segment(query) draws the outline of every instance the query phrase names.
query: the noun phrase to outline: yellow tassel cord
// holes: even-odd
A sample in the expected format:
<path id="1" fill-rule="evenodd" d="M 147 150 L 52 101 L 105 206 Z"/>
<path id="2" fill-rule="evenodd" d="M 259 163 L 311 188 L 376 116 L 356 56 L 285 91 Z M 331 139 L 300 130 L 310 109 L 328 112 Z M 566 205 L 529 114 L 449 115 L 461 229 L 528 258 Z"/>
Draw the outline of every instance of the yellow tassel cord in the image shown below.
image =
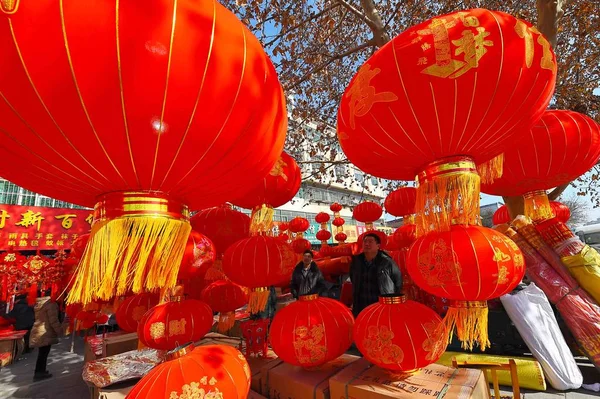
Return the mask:
<path id="1" fill-rule="evenodd" d="M 134 293 L 166 287 L 173 287 L 177 280 L 177 275 L 191 228 L 190 224 L 186 221 L 161 217 L 124 217 L 94 224 L 89 241 L 77 271 L 77 278 L 67 298 L 67 303 L 88 303 L 97 298 L 107 300 L 116 295 L 123 295 L 131 288 Z"/>
<path id="2" fill-rule="evenodd" d="M 480 178 L 476 172 L 475 164 L 467 158 L 463 157 L 455 161 L 447 160 L 430 165 L 421 173 L 417 177 L 416 215 L 415 222 L 417 229 L 417 238 L 433 231 L 449 231 L 451 224 L 480 225 Z"/>
<path id="3" fill-rule="evenodd" d="M 249 313 L 254 314 L 264 311 L 266 307 L 270 294 L 269 288 L 265 287 L 258 288 L 253 288 L 249 296 L 249 300 L 248 309 Z"/>
<path id="4" fill-rule="evenodd" d="M 217 329 L 218 332 L 223 334 L 230 330 L 234 325 L 235 323 L 235 312 L 228 312 L 224 313 L 220 313 L 218 322 Z"/>
<path id="5" fill-rule="evenodd" d="M 255 208 L 252 212 L 250 230 L 250 235 L 256 235 L 262 233 L 266 233 L 271 232 L 273 227 L 273 223 L 274 209 L 268 205 L 264 204 L 261 207 Z"/>
<path id="6" fill-rule="evenodd" d="M 504 154 L 501 154 L 496 157 L 484 163 L 477 166 L 477 171 L 480 176 L 482 184 L 492 184 L 497 179 L 501 178 L 503 173 Z"/>
<path id="7" fill-rule="evenodd" d="M 556 217 L 551 207 L 549 200 L 545 191 L 540 190 L 527 193 L 524 196 L 524 211 L 526 216 L 532 219 L 534 223 L 538 223 Z"/>
<path id="8" fill-rule="evenodd" d="M 414 214 L 410 215 L 407 215 L 403 216 L 403 225 L 413 225 L 417 222 L 415 220 L 416 218 Z"/>
<path id="9" fill-rule="evenodd" d="M 488 336 L 488 310 L 486 302 L 456 302 L 454 306 L 450 306 L 443 321 L 448 333 L 448 343 L 452 341 L 454 331 L 456 328 L 456 333 L 463 349 L 472 350 L 477 343 L 482 351 L 491 346 Z"/>

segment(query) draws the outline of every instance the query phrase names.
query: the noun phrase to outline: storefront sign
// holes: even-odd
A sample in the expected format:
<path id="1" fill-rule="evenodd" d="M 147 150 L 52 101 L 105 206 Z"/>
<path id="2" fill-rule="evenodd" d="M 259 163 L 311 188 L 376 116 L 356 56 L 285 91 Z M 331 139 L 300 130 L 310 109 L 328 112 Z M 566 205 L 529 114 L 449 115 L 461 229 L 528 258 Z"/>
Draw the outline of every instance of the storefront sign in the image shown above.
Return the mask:
<path id="1" fill-rule="evenodd" d="M 16 250 L 45 250 L 62 248 L 66 249 L 70 248 L 71 244 L 78 236 L 89 232 L 93 218 L 93 210 L 87 210 L 28 206 L 12 205 L 0 205 L 0 250 L 8 250 L 11 246 Z"/>

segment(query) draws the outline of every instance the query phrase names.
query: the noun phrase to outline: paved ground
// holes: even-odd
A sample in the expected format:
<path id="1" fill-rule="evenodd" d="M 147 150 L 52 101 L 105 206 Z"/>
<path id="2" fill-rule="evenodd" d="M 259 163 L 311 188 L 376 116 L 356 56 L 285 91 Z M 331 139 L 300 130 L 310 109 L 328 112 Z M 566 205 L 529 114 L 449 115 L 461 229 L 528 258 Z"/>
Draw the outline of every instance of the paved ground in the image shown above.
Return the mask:
<path id="1" fill-rule="evenodd" d="M 20 360 L 11 366 L 0 369 L 0 399 L 18 398 L 29 399 L 86 399 L 90 397 L 89 389 L 81 377 L 83 362 L 83 338 L 76 338 L 75 353 L 69 353 L 71 338 L 63 338 L 60 344 L 53 346 L 49 358 L 48 369 L 54 376 L 50 379 L 33 383 L 32 379 L 37 355 L 36 351 L 22 356 Z M 560 392 L 549 390 L 545 392 L 524 391 L 520 399 L 578 399 L 600 397 L 599 393 L 582 390 L 567 392 Z M 584 375 L 584 383 L 589 384 L 600 382 L 600 374 L 589 362 L 582 360 L 580 367 Z M 512 397 L 512 391 L 502 391 L 503 397 Z"/>

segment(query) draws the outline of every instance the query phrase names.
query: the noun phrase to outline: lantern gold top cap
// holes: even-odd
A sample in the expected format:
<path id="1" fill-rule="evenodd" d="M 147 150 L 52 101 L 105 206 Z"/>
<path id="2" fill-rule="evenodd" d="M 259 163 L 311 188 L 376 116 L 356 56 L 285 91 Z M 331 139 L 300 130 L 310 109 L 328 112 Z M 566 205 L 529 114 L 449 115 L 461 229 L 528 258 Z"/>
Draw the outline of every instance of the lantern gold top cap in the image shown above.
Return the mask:
<path id="1" fill-rule="evenodd" d="M 384 304 L 390 305 L 391 304 L 398 304 L 405 303 L 407 299 L 404 295 L 398 295 L 396 296 L 383 296 L 379 297 L 379 303 Z"/>
<path id="2" fill-rule="evenodd" d="M 299 296 L 299 300 L 302 301 L 311 301 L 315 300 L 319 298 L 319 295 L 317 294 L 310 294 L 312 295 L 307 295 Z"/>

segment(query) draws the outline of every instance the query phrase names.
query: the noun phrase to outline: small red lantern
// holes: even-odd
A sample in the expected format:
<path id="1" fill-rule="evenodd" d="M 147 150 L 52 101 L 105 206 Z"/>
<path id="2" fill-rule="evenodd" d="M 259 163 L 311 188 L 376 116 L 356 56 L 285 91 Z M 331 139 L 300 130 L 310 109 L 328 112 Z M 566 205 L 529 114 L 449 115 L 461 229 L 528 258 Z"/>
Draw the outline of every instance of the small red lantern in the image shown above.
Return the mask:
<path id="1" fill-rule="evenodd" d="M 348 236 L 344 233 L 342 232 L 335 234 L 335 240 L 342 244 L 346 241 L 347 237 Z"/>
<path id="2" fill-rule="evenodd" d="M 414 282 L 425 291 L 439 297 L 447 298 L 456 302 L 450 308 L 444 321 L 448 324 L 448 332 L 456 325 L 459 339 L 463 342 L 463 346 L 472 349 L 474 343 L 478 342 L 483 351 L 490 344 L 487 335 L 487 300 L 504 295 L 512 290 L 522 280 L 525 270 L 523 254 L 514 242 L 500 232 L 479 226 L 452 225 L 451 231 L 430 233 L 416 240 L 410 248 L 407 261 L 407 269 Z"/>
<path id="3" fill-rule="evenodd" d="M 189 280 L 206 272 L 206 268 L 204 266 L 208 263 L 213 263 L 216 259 L 216 252 L 213 243 L 204 235 L 195 231 L 192 231 L 188 239 L 184 255 L 178 273 L 178 280 Z"/>
<path id="4" fill-rule="evenodd" d="M 164 303 L 149 309 L 140 321 L 138 327 L 138 336 L 141 343 L 150 348 L 162 350 L 171 350 L 183 344 L 190 342 L 195 342 L 199 340 L 210 331 L 213 323 L 213 313 L 210 307 L 204 302 L 192 299 L 184 300 L 180 297 L 172 297 L 172 301 Z"/>
<path id="5" fill-rule="evenodd" d="M 309 222 L 306 218 L 300 217 L 294 217 L 289 223 L 289 230 L 294 233 L 304 232 L 305 231 L 310 227 L 310 223 Z"/>
<path id="6" fill-rule="evenodd" d="M 330 215 L 324 212 L 319 212 L 315 217 L 315 221 L 318 223 L 322 224 L 322 225 L 326 223 L 330 220 Z M 322 227 L 323 229 L 323 226 Z"/>
<path id="7" fill-rule="evenodd" d="M 243 399 L 248 397 L 251 375 L 249 366 L 244 356 L 235 348 L 223 345 L 211 345 L 195 347 L 192 343 L 169 353 L 167 361 L 160 364 L 147 373 L 133 388 L 128 394 L 126 399 L 189 399 L 193 398 L 204 399 L 212 398 Z"/>
<path id="8" fill-rule="evenodd" d="M 338 203 L 332 203 L 334 204 L 330 205 L 330 210 L 335 213 L 339 213 L 342 209 L 342 205 L 341 205 Z"/>
<path id="9" fill-rule="evenodd" d="M 555 201 L 550 201 L 550 206 L 554 215 L 560 222 L 565 223 L 569 220 L 571 216 L 570 209 L 565 205 L 559 202 Z M 498 225 L 508 223 L 512 220 L 511 219 L 506 205 L 502 205 L 493 215 L 493 224 Z"/>
<path id="10" fill-rule="evenodd" d="M 229 204 L 225 204 L 218 207 L 205 209 L 199 212 L 190 219 L 193 230 L 206 235 L 212 242 L 218 254 L 223 254 L 229 246 L 238 241 L 249 236 L 250 218 L 241 212 L 233 210 Z"/>
<path id="11" fill-rule="evenodd" d="M 366 201 L 359 204 L 354 208 L 353 215 L 354 219 L 365 223 L 368 230 L 373 230 L 373 223 L 381 218 L 383 212 L 382 207 L 378 204 L 370 201 Z"/>
<path id="12" fill-rule="evenodd" d="M 339 227 L 343 226 L 345 224 L 345 220 L 343 218 L 339 217 L 338 217 L 334 219 L 332 223 L 334 226 Z"/>
<path id="13" fill-rule="evenodd" d="M 408 215 L 412 215 L 415 213 L 416 195 L 416 189 L 413 187 L 403 187 L 395 190 L 388 194 L 385 200 L 384 205 L 387 213 L 397 217 L 405 217 Z"/>
<path id="14" fill-rule="evenodd" d="M 316 238 L 321 241 L 323 242 L 327 242 L 331 237 L 332 235 L 330 231 L 326 230 L 319 230 L 316 235 Z"/>
<path id="15" fill-rule="evenodd" d="M 159 298 L 157 294 L 143 293 L 126 298 L 120 305 L 116 313 L 116 320 L 120 329 L 127 332 L 137 332 L 139 322 L 147 311 L 158 304 Z"/>
<path id="16" fill-rule="evenodd" d="M 393 238 L 398 247 L 402 248 L 409 247 L 416 239 L 416 225 L 412 224 L 405 224 L 399 227 L 393 234 Z"/>
<path id="17" fill-rule="evenodd" d="M 221 333 L 225 333 L 233 327 L 235 322 L 235 310 L 245 305 L 248 300 L 248 296 L 242 287 L 230 281 L 221 280 L 213 283 L 206 287 L 202 293 L 202 300 L 208 304 L 214 312 L 220 312 L 217 329 Z"/>
<path id="18" fill-rule="evenodd" d="M 288 244 L 277 238 L 260 235 L 241 240 L 229 247 L 225 254 L 223 261 L 223 269 L 228 278 L 239 285 L 251 288 L 249 311 L 255 313 L 264 309 L 269 296 L 268 287 L 288 284 L 293 270 L 296 264 L 296 257 L 292 248 Z"/>
<path id="19" fill-rule="evenodd" d="M 446 333 L 440 317 L 432 310 L 416 302 L 407 300 L 403 297 L 381 297 L 378 303 L 372 304 L 363 310 L 358 317 L 354 326 L 354 339 L 359 350 L 368 361 L 381 368 L 397 372 L 410 372 L 415 371 L 437 361 L 445 351 L 447 344 Z"/>
<path id="20" fill-rule="evenodd" d="M 350 346 L 352 342 L 352 329 L 354 322 L 353 316 L 347 307 L 340 302 L 327 298 L 321 298 L 316 295 L 303 296 L 303 297 L 276 313 L 271 325 L 270 341 L 273 351 L 286 363 L 307 368 L 321 365 L 342 355 Z"/>

